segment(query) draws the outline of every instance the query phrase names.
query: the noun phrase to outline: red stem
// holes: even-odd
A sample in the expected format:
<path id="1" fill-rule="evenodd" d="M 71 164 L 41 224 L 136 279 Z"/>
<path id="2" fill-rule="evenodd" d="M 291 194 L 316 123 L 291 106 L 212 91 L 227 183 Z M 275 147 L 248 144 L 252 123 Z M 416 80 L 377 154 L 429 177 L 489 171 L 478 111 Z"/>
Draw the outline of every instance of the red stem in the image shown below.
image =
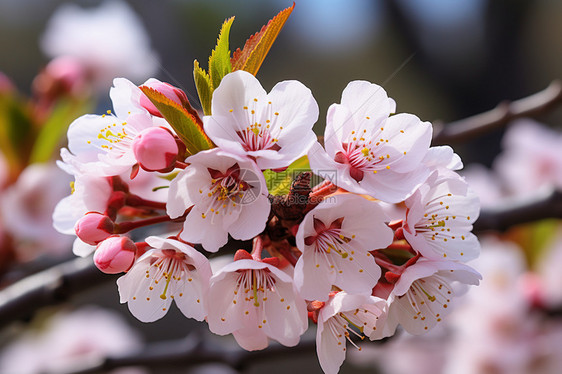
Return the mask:
<path id="1" fill-rule="evenodd" d="M 308 203 L 305 212 L 307 212 L 311 210 L 324 200 L 325 197 L 337 191 L 339 188 L 330 181 L 327 180 L 315 187 L 314 187 L 309 195 Z"/>
<path id="2" fill-rule="evenodd" d="M 115 225 L 114 234 L 120 234 L 128 232 L 134 229 L 151 225 L 166 222 L 170 222 L 173 220 L 169 216 L 166 215 L 162 216 L 154 217 L 142 220 L 123 222 Z"/>
<path id="3" fill-rule="evenodd" d="M 184 169 L 188 167 L 190 165 L 186 163 L 181 161 L 176 161 L 174 166 L 177 168 Z"/>
<path id="4" fill-rule="evenodd" d="M 380 267 L 392 272 L 399 274 L 403 271 L 403 267 L 401 266 L 395 265 L 382 258 L 375 257 L 375 261 Z"/>
<path id="5" fill-rule="evenodd" d="M 263 241 L 260 235 L 259 235 L 254 238 L 253 245 L 253 247 L 251 255 L 255 260 L 260 261 L 262 257 L 263 243 Z"/>
<path id="6" fill-rule="evenodd" d="M 141 197 L 136 195 L 130 194 L 129 194 L 126 199 L 126 204 L 130 206 L 137 207 L 144 207 L 163 210 L 166 210 L 166 203 L 162 202 L 153 201 L 144 199 Z"/>
<path id="7" fill-rule="evenodd" d="M 293 253 L 288 246 L 282 246 L 284 247 L 278 249 L 278 252 L 294 267 L 295 267 L 298 259 L 295 257 Z"/>

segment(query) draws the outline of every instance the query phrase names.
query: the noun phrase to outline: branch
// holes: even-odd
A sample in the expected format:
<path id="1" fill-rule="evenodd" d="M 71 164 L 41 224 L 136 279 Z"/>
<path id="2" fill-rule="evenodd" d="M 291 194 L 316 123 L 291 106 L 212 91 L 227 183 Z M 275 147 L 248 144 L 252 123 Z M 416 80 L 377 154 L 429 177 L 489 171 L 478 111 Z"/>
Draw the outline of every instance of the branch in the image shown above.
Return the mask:
<path id="1" fill-rule="evenodd" d="M 555 190 L 546 190 L 533 197 L 522 200 L 511 201 L 497 207 L 484 209 L 482 210 L 478 219 L 474 224 L 474 233 L 490 230 L 497 231 L 504 231 L 515 225 L 526 223 L 548 218 L 562 218 L 562 192 Z"/>
<path id="2" fill-rule="evenodd" d="M 165 367 L 181 367 L 186 370 L 192 367 L 209 363 L 217 363 L 226 365 L 240 371 L 258 362 L 286 357 L 294 358 L 298 354 L 309 354 L 315 351 L 315 342 L 314 335 L 305 335 L 297 347 L 286 347 L 276 343 L 264 350 L 248 352 L 235 346 L 229 348 L 222 344 L 218 344 L 206 334 L 201 334 L 201 331 L 196 331 L 185 339 L 154 343 L 146 345 L 141 351 L 117 357 L 110 357 L 104 358 L 97 362 L 87 362 L 75 363 L 84 366 L 71 368 L 63 374 L 85 374 L 104 373 L 115 369 L 134 366 L 139 366 L 161 370 Z"/>
<path id="3" fill-rule="evenodd" d="M 19 320 L 28 320 L 32 318 L 35 311 L 43 307 L 63 303 L 75 295 L 106 282 L 115 281 L 115 277 L 100 272 L 93 263 L 92 258 L 77 258 L 66 262 L 23 279 L 0 291 L 0 329 L 11 322 Z"/>
<path id="4" fill-rule="evenodd" d="M 439 145 L 465 142 L 492 130 L 504 126 L 515 119 L 525 117 L 533 117 L 548 111 L 562 103 L 562 83 L 556 79 L 545 89 L 532 95 L 513 102 L 506 101 L 499 104 L 492 110 L 463 119 L 446 124 L 438 123 L 434 124 L 433 145 Z"/>
<path id="5" fill-rule="evenodd" d="M 161 371 L 163 367 L 181 367 L 186 371 L 190 368 L 208 363 L 223 364 L 232 368 L 239 372 L 244 371 L 257 363 L 265 361 L 279 360 L 284 358 L 293 359 L 298 355 L 308 355 L 315 352 L 316 346 L 315 334 L 306 334 L 302 336 L 299 344 L 294 347 L 286 347 L 274 342 L 267 349 L 249 352 L 240 348 L 236 345 L 217 344 L 216 339 L 212 339 L 210 334 L 196 331 L 185 339 L 175 340 L 148 344 L 140 351 L 117 357 L 102 358 L 99 362 L 74 363 L 82 367 L 75 366 L 67 371 L 57 371 L 57 374 L 88 374 L 103 373 L 120 368 L 138 366 L 157 369 Z M 394 337 L 389 337 L 384 339 L 368 342 L 372 344 L 385 344 Z M 359 339 L 353 339 L 357 344 Z"/>

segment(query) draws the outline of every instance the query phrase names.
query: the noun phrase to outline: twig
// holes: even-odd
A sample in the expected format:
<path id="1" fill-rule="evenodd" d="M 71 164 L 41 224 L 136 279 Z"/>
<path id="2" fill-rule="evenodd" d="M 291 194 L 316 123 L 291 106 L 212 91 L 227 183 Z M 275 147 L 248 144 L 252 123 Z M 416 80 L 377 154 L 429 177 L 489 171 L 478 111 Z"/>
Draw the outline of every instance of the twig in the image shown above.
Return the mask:
<path id="1" fill-rule="evenodd" d="M 107 282 L 115 281 L 115 277 L 100 272 L 95 266 L 91 258 L 77 258 L 23 279 L 9 286 L 0 292 L 0 328 L 14 321 L 21 320 L 29 320 L 36 310 L 46 306 L 55 305 L 69 300 L 73 295 Z"/>
<path id="2" fill-rule="evenodd" d="M 562 192 L 555 190 L 547 190 L 532 198 L 518 201 L 511 201 L 495 208 L 488 208 L 482 210 L 478 219 L 474 224 L 474 233 L 490 230 L 497 231 L 504 231 L 511 227 L 519 224 L 526 223 L 548 218 L 562 218 Z"/>
<path id="3" fill-rule="evenodd" d="M 562 83 L 557 80 L 551 82 L 547 88 L 532 95 L 512 102 L 502 102 L 492 110 L 463 119 L 446 124 L 434 123 L 433 145 L 443 144 L 460 143 L 477 137 L 493 129 L 500 128 L 515 119 L 523 117 L 533 117 L 548 111 L 553 108 L 562 103 Z"/>

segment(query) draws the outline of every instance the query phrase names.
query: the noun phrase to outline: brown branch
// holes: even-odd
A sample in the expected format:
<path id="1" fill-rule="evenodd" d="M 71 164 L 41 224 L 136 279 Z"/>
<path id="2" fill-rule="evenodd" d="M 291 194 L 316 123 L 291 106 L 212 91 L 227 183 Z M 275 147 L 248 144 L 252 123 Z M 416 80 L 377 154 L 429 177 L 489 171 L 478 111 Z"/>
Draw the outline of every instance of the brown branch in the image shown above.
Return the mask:
<path id="1" fill-rule="evenodd" d="M 302 336 L 299 344 L 294 347 L 286 347 L 274 342 L 265 350 L 248 352 L 236 346 L 221 344 L 211 338 L 209 333 L 204 333 L 195 330 L 188 338 L 148 344 L 140 351 L 117 357 L 108 357 L 96 362 L 76 363 L 82 367 L 76 366 L 65 372 L 57 371 L 57 374 L 86 374 L 105 373 L 120 368 L 138 366 L 157 369 L 158 373 L 164 368 L 175 368 L 180 367 L 184 370 L 208 363 L 223 364 L 232 368 L 239 372 L 245 371 L 258 363 L 266 361 L 271 363 L 275 360 L 293 359 L 299 355 L 306 355 L 315 354 L 316 343 L 315 334 L 306 334 Z M 394 337 L 389 337 L 384 339 L 368 342 L 372 344 L 384 344 Z M 351 338 L 358 344 L 359 339 Z"/>
<path id="2" fill-rule="evenodd" d="M 305 335 L 297 347 L 287 347 L 274 343 L 265 350 L 249 352 L 234 346 L 228 347 L 209 338 L 208 334 L 202 335 L 200 331 L 192 333 L 187 339 L 177 340 L 148 344 L 141 351 L 117 357 L 109 357 L 102 359 L 98 362 L 84 362 L 75 364 L 84 366 L 71 368 L 63 374 L 85 374 L 104 373 L 114 369 L 135 366 L 139 366 L 161 370 L 166 367 L 181 367 L 186 370 L 189 368 L 209 363 L 223 364 L 239 371 L 243 370 L 258 362 L 287 357 L 293 358 L 300 354 L 312 354 L 315 350 L 315 342 L 314 335 Z"/>
<path id="3" fill-rule="evenodd" d="M 559 80 L 555 80 L 545 89 L 530 96 L 511 102 L 506 101 L 501 103 L 492 110 L 463 119 L 446 124 L 438 123 L 434 123 L 433 145 L 439 145 L 464 142 L 470 140 L 494 129 L 500 128 L 504 126 L 515 119 L 525 117 L 534 117 L 550 110 L 558 105 L 562 104 L 562 84 Z"/>
<path id="4" fill-rule="evenodd" d="M 75 295 L 106 282 L 115 281 L 116 277 L 102 273 L 94 265 L 91 257 L 86 258 L 77 258 L 25 278 L 7 287 L 0 292 L 0 328 L 5 326 L 14 321 L 31 319 L 36 311 L 42 307 L 60 304 L 68 300 Z"/>
<path id="5" fill-rule="evenodd" d="M 513 226 L 521 224 L 549 218 L 562 218 L 562 191 L 550 190 L 539 194 L 531 198 L 520 200 L 507 202 L 497 207 L 482 209 L 479 217 L 474 224 L 474 232 L 491 231 L 504 231 Z"/>

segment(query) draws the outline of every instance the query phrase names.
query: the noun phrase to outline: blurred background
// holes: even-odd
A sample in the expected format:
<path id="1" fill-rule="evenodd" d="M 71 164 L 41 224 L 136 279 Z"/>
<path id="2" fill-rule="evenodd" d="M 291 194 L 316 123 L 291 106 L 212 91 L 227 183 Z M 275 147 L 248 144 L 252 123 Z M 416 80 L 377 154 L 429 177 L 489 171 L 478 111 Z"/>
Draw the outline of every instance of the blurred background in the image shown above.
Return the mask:
<path id="1" fill-rule="evenodd" d="M 310 88 L 318 101 L 321 113 L 316 133 L 323 134 L 326 109 L 339 100 L 348 81 L 359 79 L 381 84 L 397 103 L 397 111 L 417 114 L 422 120 L 448 122 L 489 110 L 502 101 L 518 99 L 544 89 L 553 80 L 562 78 L 562 2 L 554 0 L 300 0 L 257 75 L 266 91 L 282 80 L 297 79 Z M 74 61 L 60 60 L 49 68 L 49 63 L 69 54 L 88 66 L 89 87 L 81 92 L 83 101 L 73 117 L 89 112 L 103 113 L 112 106 L 108 95 L 112 77 L 123 76 L 139 85 L 152 76 L 182 88 L 194 102 L 196 94 L 192 73 L 195 58 L 205 67 L 222 22 L 231 15 L 236 17 L 230 36 L 231 51 L 243 46 L 245 40 L 282 9 L 292 5 L 291 1 L 165 0 L 107 1 L 0 0 L 0 74 L 0 91 L 19 91 L 22 96 L 35 97 L 37 107 L 42 105 L 36 97 L 54 95 L 53 77 L 69 82 L 69 92 L 80 86 L 69 72 L 77 73 Z M 531 357 L 515 368 L 490 359 L 478 367 L 464 364 L 465 372 L 451 364 L 450 357 L 461 356 L 455 352 L 444 353 L 448 342 L 470 342 L 471 338 L 457 326 L 487 314 L 483 308 L 452 327 L 464 338 L 454 338 L 452 331 L 436 331 L 428 342 L 403 338 L 368 350 L 351 356 L 342 368 L 342 373 L 405 373 L 409 372 L 494 373 L 560 372 L 562 366 L 548 360 L 562 353 L 552 349 L 562 338 L 560 327 L 530 326 L 516 333 L 507 325 L 511 338 L 530 342 L 516 348 Z M 124 326 L 121 336 L 108 338 L 134 350 L 143 342 L 185 337 L 196 324 L 186 319 L 175 309 L 164 319 L 148 325 L 136 321 L 120 303 L 114 282 L 78 297 L 64 313 L 92 313 L 88 316 L 58 317 L 58 308 L 41 312 L 31 323 L 35 331 L 14 325 L 0 334 L 3 350 L 2 373 L 36 372 L 17 369 L 12 361 L 25 362 L 58 339 L 63 340 L 95 318 Z M 542 235 L 541 254 L 557 247 L 558 221 L 549 221 L 538 228 L 527 228 L 501 236 L 481 237 L 487 247 L 509 247 L 508 254 L 495 256 L 485 267 L 500 284 L 498 294 L 514 293 L 514 309 L 529 304 L 530 283 L 520 280 L 540 277 L 540 262 L 548 255 L 529 254 L 537 235 Z M 513 143 L 502 143 L 506 129 L 497 129 L 476 140 L 454 146 L 466 165 L 479 163 L 485 171 L 471 178 L 490 204 L 519 193 L 505 182 L 494 182 L 499 167 L 496 158 Z M 266 366 L 255 365 L 248 372 L 282 372 L 304 367 L 309 373 L 321 373 L 313 352 Z M 562 108 L 557 108 L 524 125 L 554 131 L 541 138 L 528 131 L 522 143 L 557 137 L 562 124 Z M 49 264 L 71 257 L 71 242 L 62 240 L 57 253 L 12 254 L 22 263 L 39 259 Z M 12 233 L 7 217 L 18 208 L 13 208 L 0 222 L 12 240 L 38 248 L 37 239 L 27 240 L 33 233 Z M 68 349 L 87 351 L 101 345 L 110 352 L 122 352 L 104 342 L 109 334 L 102 334 L 99 344 L 90 343 L 97 338 L 87 337 Z M 151 371 L 155 373 L 234 372 L 225 367 L 186 369 L 177 367 Z M 3 196 L 11 195 L 10 189 L 23 174 L 23 166 L 6 181 L 0 180 Z M 545 158 L 556 165 L 562 164 L 559 139 Z M 48 209 L 68 193 L 69 177 L 58 194 L 44 204 L 48 221 Z M 67 337 L 45 338 L 46 325 L 58 331 L 66 331 Z M 513 324 L 536 319 L 518 309 Z M 405 356 L 417 364 L 416 369 L 396 365 Z M 93 304 L 119 314 L 106 316 L 107 311 L 81 307 Z M 75 327 L 59 327 L 58 322 L 77 319 Z M 22 186 L 44 186 L 38 177 Z M 551 330 L 557 333 L 538 343 L 536 339 Z M 556 186 L 556 174 L 543 183 Z M 58 352 L 41 359 L 52 361 Z M 535 354 L 537 344 L 547 346 Z M 28 202 L 30 194 L 18 199 Z M 495 356 L 505 355 L 499 347 Z M 553 276 L 555 286 L 562 280 Z M 462 356 L 456 362 L 470 361 Z M 534 185 L 527 192 L 542 186 Z"/>

